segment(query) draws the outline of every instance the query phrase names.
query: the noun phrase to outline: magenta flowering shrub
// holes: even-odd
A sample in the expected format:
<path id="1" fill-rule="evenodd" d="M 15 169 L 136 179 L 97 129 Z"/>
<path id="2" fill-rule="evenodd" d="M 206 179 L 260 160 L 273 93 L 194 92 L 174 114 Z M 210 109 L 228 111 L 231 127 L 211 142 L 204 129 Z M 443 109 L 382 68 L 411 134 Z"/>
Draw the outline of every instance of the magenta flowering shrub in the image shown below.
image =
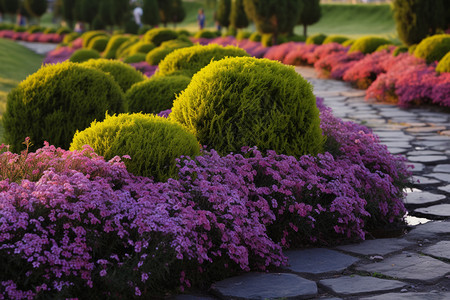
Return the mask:
<path id="1" fill-rule="evenodd" d="M 24 32 L 15 32 L 11 30 L 0 30 L 0 38 L 6 38 L 16 40 L 21 40 L 30 42 L 53 43 L 59 43 L 63 40 L 63 35 L 61 35 L 54 33 L 46 33 L 38 32 L 34 33 Z"/>
<path id="2" fill-rule="evenodd" d="M 322 45 L 317 45 L 314 50 L 306 54 L 305 57 L 308 64 L 313 65 L 314 65 L 314 63 L 322 58 L 334 53 L 338 52 L 347 52 L 349 48 L 342 45 L 338 43 L 329 43 Z"/>
<path id="3" fill-rule="evenodd" d="M 280 45 L 277 45 L 270 47 L 264 55 L 263 58 L 265 58 L 282 62 L 287 54 L 292 51 L 304 45 L 304 43 L 294 42 L 287 42 L 289 43 L 284 43 Z"/>
<path id="4" fill-rule="evenodd" d="M 50 64 L 54 64 L 62 62 L 68 60 L 75 51 L 75 49 L 68 47 L 58 47 L 48 53 L 43 61 L 43 65 Z"/>
<path id="5" fill-rule="evenodd" d="M 306 65 L 307 63 L 307 58 L 308 54 L 314 52 L 314 51 L 317 47 L 317 45 L 313 44 L 306 45 L 306 43 L 303 47 L 299 47 L 293 50 L 286 54 L 283 61 L 284 64 L 295 65 Z"/>
<path id="6" fill-rule="evenodd" d="M 364 54 L 357 52 L 348 53 L 346 52 L 335 52 L 331 54 L 323 57 L 315 62 L 314 66 L 317 71 L 323 77 L 328 77 L 339 80 L 342 80 L 344 73 L 361 59 L 364 57 Z"/>

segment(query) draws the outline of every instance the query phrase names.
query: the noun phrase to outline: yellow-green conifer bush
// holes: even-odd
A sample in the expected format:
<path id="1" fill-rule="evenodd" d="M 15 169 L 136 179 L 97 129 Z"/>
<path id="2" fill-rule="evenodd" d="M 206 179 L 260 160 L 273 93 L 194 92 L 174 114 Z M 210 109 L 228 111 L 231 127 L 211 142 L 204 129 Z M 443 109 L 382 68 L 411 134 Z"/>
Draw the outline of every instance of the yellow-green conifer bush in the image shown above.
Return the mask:
<path id="1" fill-rule="evenodd" d="M 128 53 L 127 51 L 128 56 L 134 55 L 134 54 L 138 53 L 142 53 L 146 54 L 155 48 L 155 45 L 151 43 L 143 42 L 139 42 L 135 44 L 130 46 Z"/>
<path id="2" fill-rule="evenodd" d="M 161 47 L 161 46 L 154 49 L 147 53 L 145 61 L 150 65 L 158 65 L 167 55 L 177 49 L 175 48 L 171 48 Z"/>
<path id="3" fill-rule="evenodd" d="M 171 109 L 173 102 L 178 94 L 186 88 L 190 82 L 191 78 L 186 76 L 174 75 L 175 76 L 157 77 L 154 76 L 147 80 L 135 84 L 128 90 L 125 96 L 128 112 L 158 113 L 165 110 Z"/>
<path id="4" fill-rule="evenodd" d="M 99 52 L 95 50 L 91 49 L 87 49 L 81 48 L 72 53 L 72 54 L 69 59 L 70 62 L 81 63 L 87 61 L 91 59 L 96 60 L 94 59 L 98 59 L 101 57 Z"/>
<path id="5" fill-rule="evenodd" d="M 449 72 L 450 72 L 450 50 L 439 62 L 436 68 L 436 71 L 440 73 Z"/>
<path id="6" fill-rule="evenodd" d="M 431 63 L 436 61 L 440 61 L 450 50 L 450 34 L 439 34 L 426 38 L 420 42 L 414 50 L 414 56 L 425 59 L 427 63 Z"/>
<path id="7" fill-rule="evenodd" d="M 178 33 L 172 30 L 165 28 L 155 28 L 146 32 L 143 38 L 143 41 L 153 43 L 156 47 L 160 46 L 162 42 L 170 40 L 175 39 L 178 37 Z"/>
<path id="8" fill-rule="evenodd" d="M 114 79 L 118 84 L 125 93 L 132 85 L 145 79 L 145 77 L 142 73 L 131 66 L 123 62 L 117 60 L 99 59 L 85 61 L 82 65 L 86 67 L 94 68 L 112 75 Z"/>
<path id="9" fill-rule="evenodd" d="M 345 36 L 339 35 L 329 35 L 324 39 L 322 44 L 332 43 L 334 43 L 332 42 L 341 44 L 348 40 L 349 40 L 349 38 Z"/>
<path id="10" fill-rule="evenodd" d="M 110 38 L 106 36 L 98 36 L 92 39 L 91 40 L 87 48 L 95 50 L 99 52 L 103 52 L 105 50 Z"/>
<path id="11" fill-rule="evenodd" d="M 152 115 L 138 113 L 136 114 L 122 114 L 111 116 L 106 116 L 105 120 L 101 122 L 93 122 L 90 127 L 75 134 L 71 145 L 70 150 L 81 150 L 84 144 L 90 145 L 94 149 L 96 153 L 104 157 L 108 160 L 116 156 L 130 155 L 131 159 L 125 161 L 128 171 L 136 175 L 152 177 L 157 181 L 164 181 L 170 178 L 176 178 L 178 170 L 175 159 L 184 156 L 194 157 L 200 154 L 200 146 L 195 137 L 180 125 L 165 118 Z"/>
<path id="12" fill-rule="evenodd" d="M 87 48 L 92 39 L 98 36 L 108 36 L 108 35 L 105 31 L 97 30 L 95 31 L 88 31 L 82 34 L 81 37 L 83 41 L 82 46 L 84 47 L 82 48 Z"/>
<path id="13" fill-rule="evenodd" d="M 305 154 L 317 154 L 323 150 L 324 139 L 320 126 L 319 112 L 316 106 L 315 97 L 312 92 L 312 87 L 308 82 L 295 72 L 294 68 L 271 60 L 246 57 L 234 57 L 212 62 L 194 75 L 189 85 L 176 99 L 173 104 L 172 112 L 169 117 L 183 125 L 196 136 L 200 143 L 216 150 L 223 155 L 232 152 L 239 152 L 242 146 L 256 146 L 261 150 L 275 150 L 277 153 L 298 156 Z"/>
<path id="14" fill-rule="evenodd" d="M 43 66 L 35 73 L 29 76 L 10 92 L 8 96 L 6 112 L 3 116 L 3 122 L 5 130 L 5 141 L 11 145 L 13 151 L 17 152 L 23 149 L 22 142 L 29 136 L 34 146 L 31 150 L 41 147 L 44 141 L 67 150 L 76 130 L 83 130 L 94 120 L 103 120 L 106 112 L 113 113 L 119 113 L 124 111 L 124 96 L 120 88 L 111 76 L 103 72 L 71 62 L 65 62 L 60 64 Z"/>
<path id="15" fill-rule="evenodd" d="M 121 44 L 122 44 L 127 41 L 128 41 L 129 37 L 120 35 L 115 35 L 110 38 L 106 47 L 103 54 L 103 57 L 109 59 L 115 59 L 116 57 L 116 53 Z"/>
<path id="16" fill-rule="evenodd" d="M 324 42 L 327 37 L 326 35 L 319 33 L 320 34 L 316 34 L 309 36 L 306 40 L 306 44 L 313 44 L 320 45 Z"/>
<path id="17" fill-rule="evenodd" d="M 201 69 L 207 65 L 212 61 L 220 60 L 226 57 L 240 57 L 249 56 L 246 51 L 237 47 L 231 46 L 224 47 L 216 44 L 211 44 L 206 46 L 198 45 L 176 50 L 166 56 L 159 64 L 156 76 L 165 76 L 177 74 L 180 74 L 191 77 Z"/>
<path id="18" fill-rule="evenodd" d="M 130 55 L 123 59 L 123 62 L 128 64 L 141 62 L 145 61 L 146 57 L 146 54 L 144 53 L 135 53 L 137 54 Z"/>
<path id="19" fill-rule="evenodd" d="M 384 45 L 393 44 L 388 40 L 383 38 L 370 36 L 365 36 L 367 37 L 362 37 L 354 41 L 349 50 L 349 52 L 353 52 L 358 51 L 364 53 L 364 54 L 373 53 L 379 46 Z"/>

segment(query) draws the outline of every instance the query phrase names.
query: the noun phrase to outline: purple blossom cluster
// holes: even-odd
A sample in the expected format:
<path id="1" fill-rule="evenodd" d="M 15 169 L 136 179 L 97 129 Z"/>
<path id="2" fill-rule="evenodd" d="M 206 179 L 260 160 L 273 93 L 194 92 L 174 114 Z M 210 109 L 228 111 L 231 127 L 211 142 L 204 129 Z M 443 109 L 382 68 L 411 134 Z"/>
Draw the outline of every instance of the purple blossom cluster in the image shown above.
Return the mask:
<path id="1" fill-rule="evenodd" d="M 75 51 L 75 49 L 71 47 L 65 46 L 60 46 L 53 50 L 48 53 L 44 59 L 43 62 L 44 65 L 49 64 L 54 64 L 62 62 L 68 60 Z"/>
<path id="2" fill-rule="evenodd" d="M 0 262 L 4 271 L 0 272 L 0 294 L 9 299 L 32 299 L 36 297 L 88 297 L 147 296 L 165 292 L 177 286 L 181 289 L 202 285 L 237 272 L 255 270 L 265 270 L 286 264 L 281 248 L 317 244 L 331 244 L 350 239 L 364 239 L 367 231 L 388 224 L 401 222 L 405 211 L 401 198 L 409 174 L 402 158 L 392 155 L 366 127 L 337 119 L 318 99 L 324 133 L 327 137 L 327 152 L 314 156 L 306 155 L 299 158 L 277 154 L 273 150 L 263 154 L 255 148 L 244 147 L 241 153 L 220 156 L 212 149 L 193 159 L 184 157 L 178 160 L 179 179 L 159 182 L 129 174 L 119 156 L 107 162 L 87 146 L 81 151 L 70 152 L 46 144 L 34 153 L 13 154 L 3 145 L 0 157 Z"/>
<path id="3" fill-rule="evenodd" d="M 64 35 L 62 35 L 55 33 L 45 33 L 39 32 L 35 33 L 23 32 L 16 32 L 12 30 L 0 30 L 0 38 L 6 38 L 15 40 L 19 40 L 31 42 L 50 43 L 59 43 L 63 41 Z"/>

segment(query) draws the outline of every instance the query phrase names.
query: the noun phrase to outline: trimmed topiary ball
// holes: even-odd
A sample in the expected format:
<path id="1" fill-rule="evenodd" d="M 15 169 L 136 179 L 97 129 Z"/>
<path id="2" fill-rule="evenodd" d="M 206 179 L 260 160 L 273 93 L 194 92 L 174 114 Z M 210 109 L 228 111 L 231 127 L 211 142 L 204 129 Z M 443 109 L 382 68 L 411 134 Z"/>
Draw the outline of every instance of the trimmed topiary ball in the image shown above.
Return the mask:
<path id="1" fill-rule="evenodd" d="M 217 37 L 217 33 L 215 32 L 203 29 L 204 30 L 200 30 L 195 33 L 194 38 L 203 38 L 212 39 Z"/>
<path id="2" fill-rule="evenodd" d="M 132 55 L 131 55 L 127 57 L 123 60 L 123 62 L 129 64 L 133 63 L 144 62 L 146 58 L 146 54 L 144 53 L 137 53 Z"/>
<path id="3" fill-rule="evenodd" d="M 162 111 L 171 109 L 177 94 L 184 90 L 189 85 L 191 78 L 186 76 L 174 75 L 175 76 L 157 77 L 152 77 L 148 80 L 140 82 L 132 86 L 127 92 L 125 96 L 128 112 L 135 112 L 152 113 L 157 114 Z"/>
<path id="4" fill-rule="evenodd" d="M 109 59 L 115 59 L 116 57 L 116 53 L 121 44 L 122 44 L 127 41 L 128 41 L 129 37 L 118 35 L 116 35 L 111 37 L 109 41 L 103 54 L 103 57 Z"/>
<path id="5" fill-rule="evenodd" d="M 261 42 L 261 34 L 259 32 L 255 32 L 251 34 L 249 38 L 250 41 L 259 42 Z"/>
<path id="6" fill-rule="evenodd" d="M 417 46 L 414 51 L 414 56 L 420 58 L 425 59 L 427 63 L 431 63 L 436 61 L 440 61 L 450 50 L 450 34 L 439 34 L 426 38 L 420 42 Z"/>
<path id="7" fill-rule="evenodd" d="M 60 35 L 63 34 L 68 34 L 72 33 L 72 30 L 70 28 L 66 27 L 61 27 L 57 29 L 56 33 Z"/>
<path id="8" fill-rule="evenodd" d="M 188 47 L 190 47 L 194 45 L 190 40 L 185 40 L 176 39 L 167 41 L 161 43 L 160 47 L 167 48 L 178 49 Z"/>
<path id="9" fill-rule="evenodd" d="M 211 44 L 206 46 L 198 45 L 186 48 L 176 50 L 166 56 L 159 64 L 159 68 L 156 75 L 159 76 L 166 76 L 174 74 L 182 74 L 191 77 L 201 69 L 207 65 L 213 60 L 220 60 L 226 57 L 250 56 L 245 50 L 232 46 L 225 47 L 215 44 Z"/>
<path id="10" fill-rule="evenodd" d="M 125 93 L 132 85 L 145 79 L 144 75 L 131 66 L 123 62 L 116 60 L 100 59 L 95 60 L 90 60 L 82 64 L 84 66 L 94 68 L 107 73 L 111 75 L 118 84 Z"/>
<path id="11" fill-rule="evenodd" d="M 408 47 L 404 46 L 398 46 L 400 47 L 396 47 L 392 53 L 393 56 L 395 57 L 402 53 L 408 52 Z"/>
<path id="12" fill-rule="evenodd" d="M 328 35 L 324 40 L 322 44 L 334 43 L 338 43 L 341 44 L 348 40 L 349 40 L 349 38 L 345 36 L 339 35 Z"/>
<path id="13" fill-rule="evenodd" d="M 118 59 L 123 58 L 129 55 L 129 52 L 132 46 L 136 44 L 140 41 L 139 37 L 133 36 L 131 37 L 129 37 L 128 41 L 125 42 L 120 45 L 116 52 L 116 56 Z"/>
<path id="14" fill-rule="evenodd" d="M 173 104 L 172 112 L 169 117 L 183 125 L 198 138 L 201 144 L 212 148 L 223 154 L 240 151 L 243 146 L 256 146 L 261 150 L 275 150 L 277 153 L 291 155 L 298 157 L 305 154 L 317 154 L 323 150 L 324 139 L 320 126 L 319 112 L 316 106 L 315 97 L 312 92 L 312 86 L 296 72 L 293 67 L 287 66 L 275 61 L 245 57 L 236 57 L 213 62 L 194 75 L 190 84 L 177 98 Z"/>
<path id="15" fill-rule="evenodd" d="M 448 52 L 439 62 L 436 68 L 436 71 L 440 73 L 449 72 L 450 72 L 450 52 Z"/>
<path id="16" fill-rule="evenodd" d="M 81 37 L 83 41 L 82 46 L 83 48 L 87 48 L 89 44 L 92 39 L 98 36 L 108 36 L 108 35 L 105 31 L 99 30 L 95 31 L 88 31 L 82 34 Z"/>
<path id="17" fill-rule="evenodd" d="M 155 45 L 151 43 L 143 42 L 138 42 L 138 43 L 131 45 L 128 52 L 127 51 L 128 55 L 133 55 L 139 53 L 147 54 L 149 52 L 155 48 Z"/>
<path id="18" fill-rule="evenodd" d="M 144 41 L 153 43 L 157 47 L 161 45 L 162 42 L 174 39 L 176 39 L 178 36 L 177 32 L 174 31 L 169 29 L 163 28 L 155 28 L 146 32 L 146 33 L 143 38 Z"/>
<path id="19" fill-rule="evenodd" d="M 353 45 L 355 41 L 356 40 L 350 39 L 345 41 L 341 44 L 345 47 L 348 47 Z"/>
<path id="20" fill-rule="evenodd" d="M 91 40 L 88 46 L 88 49 L 92 49 L 97 51 L 99 52 L 103 52 L 105 49 L 109 41 L 109 37 L 105 36 L 97 36 Z"/>
<path id="21" fill-rule="evenodd" d="M 355 41 L 351 46 L 349 50 L 349 52 L 354 52 L 358 51 L 364 53 L 364 54 L 373 53 L 379 46 L 388 44 L 392 44 L 390 41 L 383 38 L 377 37 L 367 36 L 369 37 L 363 37 L 356 40 Z"/>
<path id="22" fill-rule="evenodd" d="M 165 181 L 169 178 L 176 178 L 178 173 L 175 159 L 184 155 L 192 157 L 199 155 L 200 151 L 200 146 L 195 137 L 180 125 L 165 118 L 152 115 L 142 114 L 120 114 L 116 116 L 106 116 L 105 120 L 101 122 L 93 122 L 89 128 L 75 134 L 71 145 L 70 150 L 81 150 L 85 144 L 90 145 L 96 153 L 108 160 L 116 156 L 130 155 L 131 159 L 124 161 L 128 171 L 134 174 L 149 177 L 153 176 L 156 181 Z"/>
<path id="23" fill-rule="evenodd" d="M 81 63 L 87 61 L 91 59 L 98 59 L 101 57 L 99 52 L 95 50 L 91 49 L 78 49 L 70 56 L 69 61 L 72 62 Z"/>
<path id="24" fill-rule="evenodd" d="M 250 32 L 243 30 L 239 30 L 236 36 L 236 39 L 240 41 L 240 40 L 249 39 L 251 35 L 251 32 Z"/>
<path id="25" fill-rule="evenodd" d="M 58 147 L 68 149 L 74 133 L 78 130 L 83 130 L 94 120 L 102 120 L 105 116 L 105 112 L 119 113 L 124 111 L 124 95 L 117 84 L 110 75 L 100 71 L 85 67 L 79 64 L 65 62 L 60 64 L 43 66 L 35 73 L 28 77 L 9 93 L 7 103 L 7 108 L 3 118 L 6 142 L 11 145 L 13 151 L 17 152 L 22 149 L 25 138 L 29 136 L 34 146 L 32 150 L 38 148 L 46 141 Z"/>
<path id="26" fill-rule="evenodd" d="M 306 40 L 306 44 L 310 44 L 321 45 L 323 43 L 327 36 L 323 34 L 316 34 L 309 36 Z"/>
<path id="27" fill-rule="evenodd" d="M 63 43 L 69 44 L 69 43 L 73 41 L 79 37 L 80 37 L 80 34 L 76 32 L 72 32 L 67 34 L 66 34 L 63 39 Z"/>
<path id="28" fill-rule="evenodd" d="M 150 65 L 158 65 L 167 55 L 177 49 L 173 48 L 169 48 L 161 47 L 157 47 L 149 52 L 146 56 L 146 62 Z"/>

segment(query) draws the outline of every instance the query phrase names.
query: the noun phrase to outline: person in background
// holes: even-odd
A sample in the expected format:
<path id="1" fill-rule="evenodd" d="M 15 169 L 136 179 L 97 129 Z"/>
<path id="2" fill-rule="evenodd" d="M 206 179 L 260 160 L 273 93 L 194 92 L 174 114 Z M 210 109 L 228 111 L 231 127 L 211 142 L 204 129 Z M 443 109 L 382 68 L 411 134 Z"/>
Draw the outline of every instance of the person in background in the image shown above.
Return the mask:
<path id="1" fill-rule="evenodd" d="M 143 10 L 141 6 L 139 4 L 134 8 L 133 13 L 135 21 L 135 22 L 139 27 L 143 27 L 142 26 L 141 18 L 143 14 Z"/>
<path id="2" fill-rule="evenodd" d="M 198 12 L 197 21 L 198 21 L 199 29 L 202 30 L 204 28 L 205 24 L 205 16 L 203 8 L 200 8 Z"/>

